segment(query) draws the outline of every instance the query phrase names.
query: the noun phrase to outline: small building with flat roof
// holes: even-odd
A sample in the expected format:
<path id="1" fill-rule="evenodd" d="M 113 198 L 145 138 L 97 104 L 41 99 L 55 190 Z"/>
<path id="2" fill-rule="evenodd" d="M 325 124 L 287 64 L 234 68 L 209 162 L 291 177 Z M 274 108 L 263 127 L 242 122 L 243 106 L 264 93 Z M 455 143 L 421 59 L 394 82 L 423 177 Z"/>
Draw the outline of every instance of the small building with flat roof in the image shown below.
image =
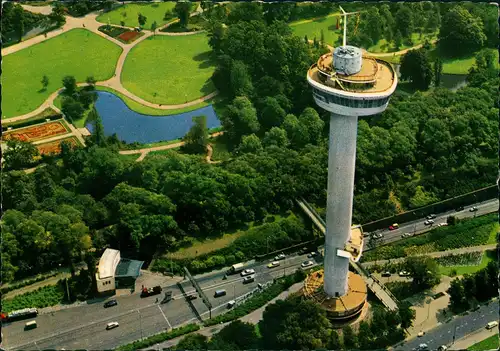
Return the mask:
<path id="1" fill-rule="evenodd" d="M 97 289 L 98 293 L 113 293 L 119 287 L 132 285 L 135 283 L 135 279 L 140 275 L 140 270 L 144 262 L 130 259 L 122 258 L 119 250 L 111 249 L 107 248 L 103 253 L 98 263 L 96 275 Z"/>

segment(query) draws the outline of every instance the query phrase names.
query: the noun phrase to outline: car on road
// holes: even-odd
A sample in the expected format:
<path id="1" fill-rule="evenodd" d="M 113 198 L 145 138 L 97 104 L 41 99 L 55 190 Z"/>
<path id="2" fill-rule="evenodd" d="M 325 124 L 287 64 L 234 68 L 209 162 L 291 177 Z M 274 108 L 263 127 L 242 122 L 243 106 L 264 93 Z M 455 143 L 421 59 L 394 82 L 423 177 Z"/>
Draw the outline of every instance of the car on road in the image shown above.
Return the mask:
<path id="1" fill-rule="evenodd" d="M 383 277 L 390 277 L 391 275 L 392 274 L 388 271 L 384 272 L 380 275 Z"/>
<path id="2" fill-rule="evenodd" d="M 417 349 L 419 351 L 428 351 L 429 349 L 428 345 L 424 343 L 423 343 L 419 345 Z"/>
<path id="3" fill-rule="evenodd" d="M 253 274 L 255 274 L 255 270 L 253 269 L 246 269 L 242 271 L 241 274 L 242 277 Z"/>
<path id="4" fill-rule="evenodd" d="M 474 212 L 478 211 L 478 208 L 475 206 L 474 206 L 468 210 L 470 211 L 468 212 Z"/>
<path id="5" fill-rule="evenodd" d="M 493 322 L 489 322 L 486 326 L 486 329 L 492 329 L 498 326 L 498 322 L 496 321 L 491 321 Z"/>
<path id="6" fill-rule="evenodd" d="M 402 238 L 407 238 L 413 236 L 413 234 L 411 233 L 404 233 L 403 235 L 402 233 Z"/>
<path id="7" fill-rule="evenodd" d="M 448 226 L 448 223 L 446 222 L 442 222 L 444 223 L 439 223 L 437 226 L 437 227 Z"/>
<path id="8" fill-rule="evenodd" d="M 114 300 L 110 300 L 105 303 L 104 304 L 104 308 L 108 308 L 114 306 L 116 306 L 118 304 L 116 300 L 112 299 Z"/>
<path id="9" fill-rule="evenodd" d="M 425 333 L 424 331 L 420 331 L 417 335 L 418 337 L 422 337 L 426 334 Z"/>
<path id="10" fill-rule="evenodd" d="M 434 220 L 430 219 L 429 219 L 425 221 L 424 224 L 425 225 L 430 225 L 434 224 Z"/>
<path id="11" fill-rule="evenodd" d="M 314 263 L 315 262 L 308 260 L 310 261 L 306 261 L 301 264 L 301 267 L 304 268 L 312 266 Z"/>
<path id="12" fill-rule="evenodd" d="M 312 258 L 318 255 L 318 253 L 316 252 L 310 252 L 312 253 L 308 254 L 307 258 L 308 256 L 308 258 Z"/>
<path id="13" fill-rule="evenodd" d="M 227 305 L 227 306 L 228 309 L 232 308 L 235 304 L 236 303 L 235 300 L 230 300 Z"/>
<path id="14" fill-rule="evenodd" d="M 117 322 L 111 322 L 107 324 L 106 329 L 106 330 L 110 330 L 115 328 L 119 326 L 119 323 Z"/>
<path id="15" fill-rule="evenodd" d="M 400 277 L 406 277 L 410 276 L 410 273 L 406 271 L 402 270 L 404 271 L 400 271 L 399 274 Z"/>
<path id="16" fill-rule="evenodd" d="M 279 261 L 275 261 L 270 263 L 266 266 L 269 268 L 272 268 L 280 266 L 280 262 Z"/>
<path id="17" fill-rule="evenodd" d="M 275 256 L 274 260 L 279 261 L 277 260 L 285 259 L 286 255 L 283 253 L 280 254 L 276 256 Z"/>
<path id="18" fill-rule="evenodd" d="M 383 237 L 383 234 L 381 233 L 373 233 L 372 236 L 373 239 L 379 239 Z"/>
<path id="19" fill-rule="evenodd" d="M 426 219 L 435 219 L 437 216 L 435 214 L 431 214 L 427 216 Z"/>
<path id="20" fill-rule="evenodd" d="M 438 347 L 437 351 L 445 351 L 447 350 L 447 346 L 446 345 L 442 345 Z"/>
<path id="21" fill-rule="evenodd" d="M 243 282 L 243 284 L 247 284 L 255 281 L 255 276 L 253 275 L 249 276 L 244 277 Z"/>
<path id="22" fill-rule="evenodd" d="M 219 290 L 216 290 L 214 294 L 214 298 L 216 298 L 224 296 L 228 293 L 225 292 L 227 291 L 223 289 Z"/>
<path id="23" fill-rule="evenodd" d="M 198 296 L 193 294 L 194 295 L 187 295 L 187 300 L 190 301 L 194 300 L 198 298 Z"/>
<path id="24" fill-rule="evenodd" d="M 464 210 L 464 206 L 460 206 L 456 208 L 455 211 L 458 212 L 463 211 Z"/>
<path id="25" fill-rule="evenodd" d="M 388 229 L 392 231 L 393 230 L 395 230 L 399 228 L 399 224 L 397 223 L 392 224 L 394 225 L 389 226 L 389 227 Z"/>

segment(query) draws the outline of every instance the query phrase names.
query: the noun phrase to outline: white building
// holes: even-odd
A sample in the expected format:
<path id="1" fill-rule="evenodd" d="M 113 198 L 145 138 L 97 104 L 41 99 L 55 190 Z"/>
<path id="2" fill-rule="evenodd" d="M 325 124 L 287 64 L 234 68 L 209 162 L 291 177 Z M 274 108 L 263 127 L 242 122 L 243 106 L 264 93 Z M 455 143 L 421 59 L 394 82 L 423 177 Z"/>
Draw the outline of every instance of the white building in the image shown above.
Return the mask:
<path id="1" fill-rule="evenodd" d="M 144 262 L 122 258 L 119 250 L 111 249 L 107 248 L 103 253 L 98 263 L 96 275 L 97 289 L 98 293 L 113 293 L 119 286 L 121 282 L 124 285 L 129 285 L 134 283 L 136 278 L 140 275 L 140 270 Z"/>

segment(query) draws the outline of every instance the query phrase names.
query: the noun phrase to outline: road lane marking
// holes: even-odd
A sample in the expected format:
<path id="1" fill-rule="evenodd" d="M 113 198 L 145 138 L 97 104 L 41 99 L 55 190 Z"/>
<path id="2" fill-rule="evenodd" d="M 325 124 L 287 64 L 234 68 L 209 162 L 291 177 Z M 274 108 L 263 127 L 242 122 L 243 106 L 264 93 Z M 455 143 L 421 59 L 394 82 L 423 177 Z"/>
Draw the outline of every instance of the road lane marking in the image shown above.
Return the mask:
<path id="1" fill-rule="evenodd" d="M 162 310 L 159 304 L 158 306 L 157 304 L 158 308 L 163 316 L 169 327 L 169 329 L 172 329 L 172 327 L 163 311 Z"/>

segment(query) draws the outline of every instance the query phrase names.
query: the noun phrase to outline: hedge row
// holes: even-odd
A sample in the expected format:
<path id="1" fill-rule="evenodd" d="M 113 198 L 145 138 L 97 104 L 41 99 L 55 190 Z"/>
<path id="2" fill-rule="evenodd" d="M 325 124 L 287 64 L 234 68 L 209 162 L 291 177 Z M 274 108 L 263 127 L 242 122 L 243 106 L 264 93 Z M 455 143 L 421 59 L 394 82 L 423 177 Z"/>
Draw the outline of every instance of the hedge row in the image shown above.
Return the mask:
<path id="1" fill-rule="evenodd" d="M 135 341 L 131 343 L 117 347 L 114 351 L 133 351 L 145 348 L 186 334 L 199 330 L 200 326 L 197 324 L 189 324 L 178 328 L 174 328 L 167 332 L 163 332 L 144 339 L 145 340 L 139 341 Z"/>
<path id="2" fill-rule="evenodd" d="M 54 113 L 53 114 L 49 114 L 38 118 L 28 119 L 24 121 L 17 122 L 13 122 L 9 124 L 2 126 L 2 131 L 6 132 L 10 126 L 14 129 L 22 128 L 30 126 L 37 124 L 45 123 L 47 118 L 51 121 L 57 120 L 62 118 L 62 115 L 54 111 Z"/>
<path id="3" fill-rule="evenodd" d="M 58 271 L 47 274 L 41 275 L 40 275 L 32 279 L 25 280 L 19 283 L 13 284 L 6 287 L 4 287 L 0 288 L 0 292 L 2 295 L 14 290 L 36 283 L 55 276 L 60 273 Z"/>
<path id="4" fill-rule="evenodd" d="M 266 250 L 270 252 L 286 248 L 305 241 L 312 239 L 312 232 L 306 228 L 303 222 L 292 214 L 290 216 L 277 222 L 271 223 L 266 223 L 260 226 L 249 229 L 245 235 L 240 237 L 227 247 L 205 255 L 201 255 L 193 259 L 156 259 L 150 270 L 164 273 L 170 272 L 172 268 L 175 272 L 180 272 L 183 266 L 187 266 L 191 273 L 196 274 L 222 268 L 240 262 L 247 260 L 252 259 Z"/>
<path id="5" fill-rule="evenodd" d="M 497 214 L 491 214 L 479 217 L 461 220 L 456 225 L 437 228 L 428 233 L 404 240 L 395 244 L 380 247 L 365 253 L 362 258 L 364 262 L 386 259 L 405 257 L 411 254 L 416 254 L 423 250 L 424 252 L 437 251 L 444 251 L 459 248 L 472 246 L 483 245 L 488 242 L 491 232 L 497 224 Z"/>
<path id="6" fill-rule="evenodd" d="M 294 284 L 304 280 L 305 274 L 302 270 L 298 270 L 294 275 L 287 276 L 277 281 L 267 289 L 256 295 L 248 299 L 247 301 L 228 312 L 211 319 L 204 321 L 204 326 L 210 326 L 235 320 L 242 317 L 263 306 L 270 301 L 278 296 L 282 292 Z"/>

